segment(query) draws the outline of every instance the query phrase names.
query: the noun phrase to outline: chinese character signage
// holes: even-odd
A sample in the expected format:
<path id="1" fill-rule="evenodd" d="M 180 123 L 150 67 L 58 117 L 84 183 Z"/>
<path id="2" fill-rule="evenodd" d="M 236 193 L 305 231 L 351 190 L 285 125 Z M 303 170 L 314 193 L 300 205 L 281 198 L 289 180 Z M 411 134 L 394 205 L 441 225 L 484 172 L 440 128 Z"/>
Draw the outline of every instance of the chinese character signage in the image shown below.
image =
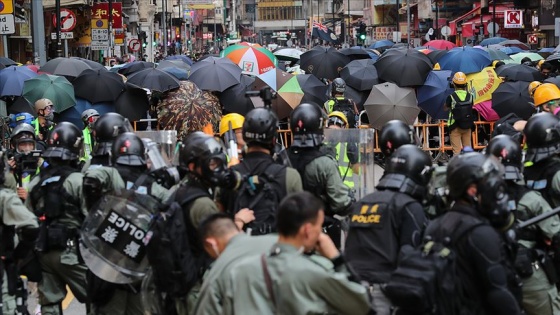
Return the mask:
<path id="1" fill-rule="evenodd" d="M 122 3 L 118 2 L 113 2 L 112 7 L 112 18 L 113 18 L 112 22 L 113 28 L 123 28 L 122 7 Z M 92 19 L 109 19 L 108 10 L 109 12 L 109 4 L 105 2 L 103 3 L 97 3 L 93 5 L 92 12 Z"/>

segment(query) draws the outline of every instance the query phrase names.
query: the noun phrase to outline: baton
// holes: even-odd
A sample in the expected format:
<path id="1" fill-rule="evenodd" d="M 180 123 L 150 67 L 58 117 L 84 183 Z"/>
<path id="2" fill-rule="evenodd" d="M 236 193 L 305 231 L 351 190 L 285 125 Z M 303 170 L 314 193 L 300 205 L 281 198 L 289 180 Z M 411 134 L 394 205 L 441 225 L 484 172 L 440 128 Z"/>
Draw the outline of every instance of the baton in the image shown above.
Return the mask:
<path id="1" fill-rule="evenodd" d="M 553 210 L 541 214 L 525 221 L 520 222 L 517 226 L 518 229 L 522 229 L 527 227 L 538 223 L 551 217 L 560 213 L 560 207 L 559 207 L 552 209 Z"/>

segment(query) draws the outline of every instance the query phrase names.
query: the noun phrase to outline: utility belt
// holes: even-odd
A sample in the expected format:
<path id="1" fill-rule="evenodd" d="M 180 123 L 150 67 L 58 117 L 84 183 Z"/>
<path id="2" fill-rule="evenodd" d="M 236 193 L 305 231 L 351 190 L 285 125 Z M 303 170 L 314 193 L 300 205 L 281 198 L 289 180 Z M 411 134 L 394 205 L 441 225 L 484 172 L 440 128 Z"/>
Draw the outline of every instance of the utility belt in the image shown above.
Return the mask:
<path id="1" fill-rule="evenodd" d="M 40 225 L 39 230 L 39 234 L 35 245 L 35 250 L 39 252 L 46 252 L 54 250 L 64 250 L 77 244 L 77 241 L 79 237 L 79 230 L 75 228 L 70 228 L 65 225 L 61 224 L 57 224 L 53 223 L 49 224 L 43 221 Z"/>
<path id="2" fill-rule="evenodd" d="M 264 235 L 274 233 L 276 232 L 276 227 L 271 224 L 267 222 L 256 223 L 252 222 L 248 224 L 245 230 L 247 234 L 252 235 Z"/>
<path id="3" fill-rule="evenodd" d="M 515 261 L 515 269 L 521 278 L 530 278 L 536 270 L 543 269 L 550 283 L 556 283 L 558 280 L 557 266 L 548 253 L 540 249 L 530 249 L 523 246 L 520 246 L 517 253 Z"/>

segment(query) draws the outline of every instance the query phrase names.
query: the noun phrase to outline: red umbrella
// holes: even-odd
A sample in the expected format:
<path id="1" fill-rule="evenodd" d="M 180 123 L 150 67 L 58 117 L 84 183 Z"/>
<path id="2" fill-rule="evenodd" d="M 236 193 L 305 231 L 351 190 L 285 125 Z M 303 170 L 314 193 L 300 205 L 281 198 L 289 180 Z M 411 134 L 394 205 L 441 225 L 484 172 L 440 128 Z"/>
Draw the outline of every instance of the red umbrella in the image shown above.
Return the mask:
<path id="1" fill-rule="evenodd" d="M 451 50 L 451 49 L 456 47 L 457 46 L 453 43 L 449 41 L 445 40 L 432 40 L 423 45 L 428 48 L 442 50 Z"/>
<path id="2" fill-rule="evenodd" d="M 36 73 L 40 72 L 39 71 L 39 66 L 35 65 L 27 65 L 25 66 Z"/>

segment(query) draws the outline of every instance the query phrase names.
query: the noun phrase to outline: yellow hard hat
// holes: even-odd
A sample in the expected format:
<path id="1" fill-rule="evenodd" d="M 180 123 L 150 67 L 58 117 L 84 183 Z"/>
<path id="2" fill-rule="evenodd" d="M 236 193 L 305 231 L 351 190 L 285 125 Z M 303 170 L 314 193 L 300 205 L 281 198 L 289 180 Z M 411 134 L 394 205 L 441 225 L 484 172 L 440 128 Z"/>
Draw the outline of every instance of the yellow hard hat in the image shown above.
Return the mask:
<path id="1" fill-rule="evenodd" d="M 539 61 L 538 60 L 537 67 L 540 71 L 540 69 L 541 65 L 546 61 L 543 59 Z"/>
<path id="2" fill-rule="evenodd" d="M 492 62 L 492 67 L 494 67 L 495 69 L 496 64 L 501 61 L 499 60 L 495 60 L 493 61 Z"/>
<path id="3" fill-rule="evenodd" d="M 433 66 L 433 70 L 441 70 L 440 64 L 439 63 L 435 63 L 434 68 Z"/>
<path id="4" fill-rule="evenodd" d="M 219 132 L 220 136 L 223 136 L 229 129 L 229 124 L 231 121 L 231 125 L 233 130 L 242 128 L 245 119 L 242 115 L 235 113 L 231 113 L 222 117 L 219 127 Z"/>
<path id="5" fill-rule="evenodd" d="M 454 75 L 452 80 L 455 85 L 463 85 L 467 84 L 467 79 L 466 75 L 462 72 L 456 72 Z"/>
<path id="6" fill-rule="evenodd" d="M 34 104 L 35 110 L 38 114 L 39 110 L 43 110 L 47 107 L 50 106 L 54 106 L 52 101 L 51 100 L 46 98 L 44 98 L 37 100 Z"/>
<path id="7" fill-rule="evenodd" d="M 531 97 L 532 97 L 537 87 L 538 87 L 543 83 L 539 81 L 533 81 L 529 84 L 528 88 L 528 92 Z"/>
<path id="8" fill-rule="evenodd" d="M 348 128 L 348 121 L 346 116 L 343 112 L 337 111 L 332 111 L 328 116 L 328 122 L 327 127 L 331 125 L 332 124 L 344 124 L 343 128 Z"/>
<path id="9" fill-rule="evenodd" d="M 534 102 L 535 106 L 540 106 L 545 104 L 551 101 L 558 100 L 560 99 L 560 90 L 555 84 L 549 83 L 544 83 L 539 85 L 534 92 L 533 97 Z"/>

